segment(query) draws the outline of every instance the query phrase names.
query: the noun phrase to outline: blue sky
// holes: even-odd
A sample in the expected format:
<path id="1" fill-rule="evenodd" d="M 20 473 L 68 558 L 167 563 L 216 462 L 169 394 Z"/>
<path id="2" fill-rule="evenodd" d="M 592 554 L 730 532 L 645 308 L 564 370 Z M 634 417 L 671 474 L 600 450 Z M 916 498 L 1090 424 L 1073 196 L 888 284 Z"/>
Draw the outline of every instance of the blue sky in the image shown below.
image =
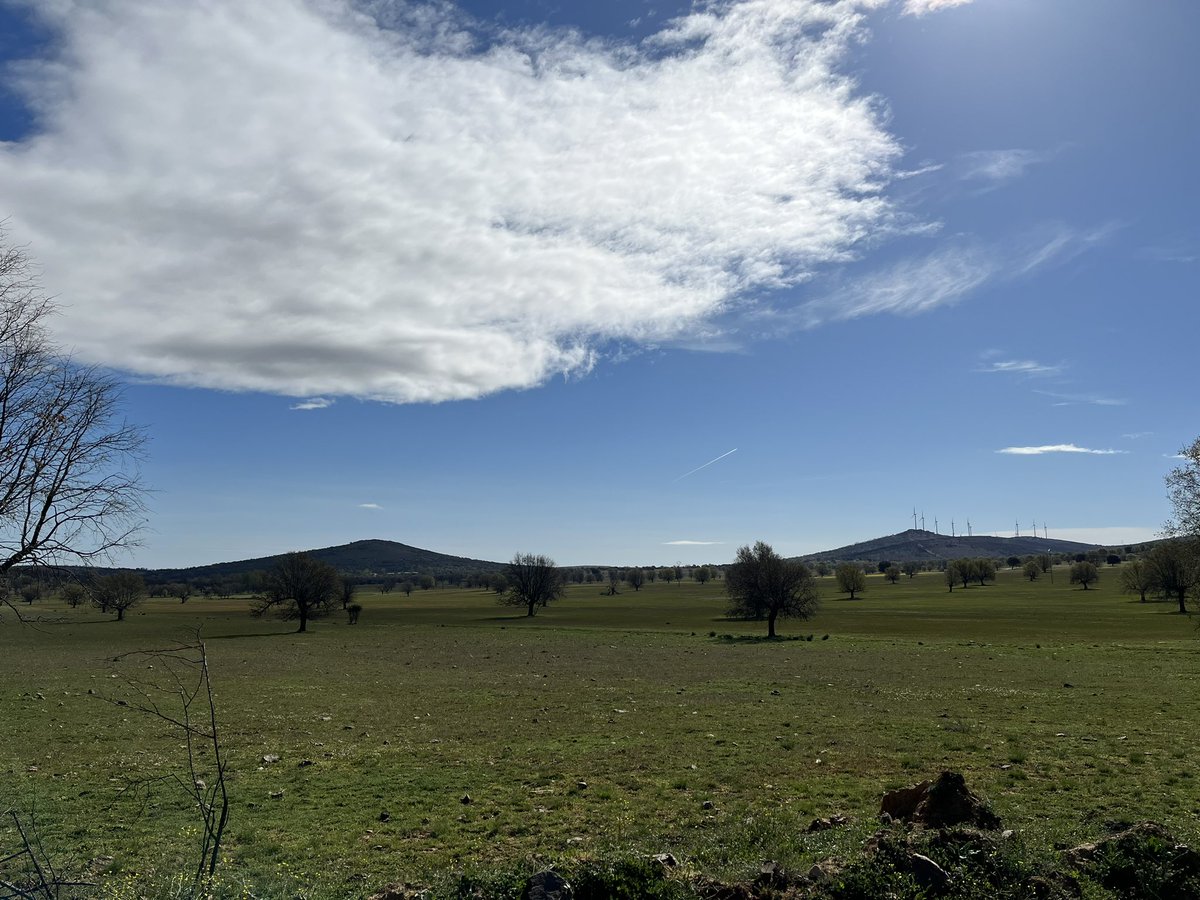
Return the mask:
<path id="1" fill-rule="evenodd" d="M 635 0 L 353 4 L 347 0 L 132 4 L 113 0 L 0 3 L 0 207 L 10 241 L 26 245 L 61 307 L 55 335 L 81 359 L 114 368 L 126 382 L 126 411 L 151 437 L 144 478 L 154 491 L 138 566 L 192 565 L 377 537 L 489 560 L 542 551 L 564 564 L 727 561 L 741 544 L 764 539 L 786 554 L 817 551 L 911 527 L 914 506 L 929 528 L 1002 534 L 1047 527 L 1051 536 L 1118 544 L 1152 537 L 1169 515 L 1161 478 L 1200 430 L 1194 359 L 1200 250 L 1197 107 L 1199 6 L 1185 0 L 1145 3 L 1087 0 L 730 0 L 700 5 Z"/>

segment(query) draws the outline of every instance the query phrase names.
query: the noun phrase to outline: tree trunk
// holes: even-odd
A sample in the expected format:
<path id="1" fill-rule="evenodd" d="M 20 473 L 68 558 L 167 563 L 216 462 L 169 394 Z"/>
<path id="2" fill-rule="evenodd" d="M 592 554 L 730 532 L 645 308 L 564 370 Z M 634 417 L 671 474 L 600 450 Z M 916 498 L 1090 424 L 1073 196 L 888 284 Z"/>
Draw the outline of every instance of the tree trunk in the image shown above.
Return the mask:
<path id="1" fill-rule="evenodd" d="M 299 611 L 299 626 L 296 633 L 306 633 L 307 620 L 308 618 L 306 606 L 300 606 Z"/>
<path id="2" fill-rule="evenodd" d="M 531 601 L 528 605 L 527 617 L 531 617 L 535 616 L 535 609 L 536 603 Z"/>
<path id="3" fill-rule="evenodd" d="M 775 627 L 775 623 L 777 615 L 777 611 L 773 610 L 769 613 L 768 622 L 768 638 L 773 638 L 776 636 Z"/>
<path id="4" fill-rule="evenodd" d="M 117 608 L 118 621 L 123 621 L 125 613 L 125 609 L 121 607 Z M 1182 600 L 1181 602 L 1181 612 L 1182 610 Z"/>
<path id="5" fill-rule="evenodd" d="M 1177 597 L 1180 615 L 1185 615 L 1187 614 L 1185 602 L 1186 594 L 1186 590 L 1180 590 Z"/>

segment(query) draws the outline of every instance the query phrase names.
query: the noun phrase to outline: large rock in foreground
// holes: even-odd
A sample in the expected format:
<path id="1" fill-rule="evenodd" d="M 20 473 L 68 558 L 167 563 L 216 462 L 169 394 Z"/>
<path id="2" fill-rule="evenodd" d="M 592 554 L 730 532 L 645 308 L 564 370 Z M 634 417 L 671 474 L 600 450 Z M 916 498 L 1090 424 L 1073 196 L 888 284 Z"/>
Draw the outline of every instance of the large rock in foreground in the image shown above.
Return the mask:
<path id="1" fill-rule="evenodd" d="M 882 797 L 880 814 L 890 820 L 933 829 L 951 827 L 964 824 L 987 830 L 997 830 L 1000 826 L 1000 820 L 984 801 L 968 789 L 961 773 L 943 771 L 934 780 L 889 792 Z"/>

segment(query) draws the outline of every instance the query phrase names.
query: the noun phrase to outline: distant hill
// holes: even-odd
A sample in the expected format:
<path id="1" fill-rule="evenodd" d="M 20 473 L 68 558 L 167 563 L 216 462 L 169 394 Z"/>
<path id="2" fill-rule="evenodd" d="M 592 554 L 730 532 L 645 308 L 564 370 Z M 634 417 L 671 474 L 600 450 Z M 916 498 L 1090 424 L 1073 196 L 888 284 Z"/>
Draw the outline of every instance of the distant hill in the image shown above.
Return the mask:
<path id="1" fill-rule="evenodd" d="M 504 563 L 453 556 L 385 540 L 362 540 L 343 545 L 307 550 L 310 555 L 349 575 L 370 577 L 419 573 L 437 577 L 458 576 L 472 573 L 501 571 Z M 180 569 L 162 569 L 146 571 L 146 576 L 156 582 L 215 580 L 270 569 L 282 556 L 276 555 Z"/>
<path id="2" fill-rule="evenodd" d="M 831 550 L 806 555 L 800 558 L 806 561 L 829 560 L 878 562 L 884 560 L 894 561 L 956 559 L 969 557 L 1006 558 L 1010 556 L 1024 556 L 1047 552 L 1075 554 L 1097 549 L 1098 545 L 1038 537 L 950 536 L 919 529 L 910 529 L 903 532 Z"/>

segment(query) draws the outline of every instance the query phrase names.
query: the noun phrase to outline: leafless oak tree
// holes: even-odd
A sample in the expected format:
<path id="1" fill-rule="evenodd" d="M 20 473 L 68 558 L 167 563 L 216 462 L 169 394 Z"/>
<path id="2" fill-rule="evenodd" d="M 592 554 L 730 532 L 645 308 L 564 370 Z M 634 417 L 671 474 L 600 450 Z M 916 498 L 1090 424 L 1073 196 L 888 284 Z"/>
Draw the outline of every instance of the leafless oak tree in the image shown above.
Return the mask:
<path id="1" fill-rule="evenodd" d="M 329 613 L 341 598 L 342 584 L 336 568 L 303 552 L 291 552 L 284 555 L 268 574 L 266 594 L 256 600 L 252 608 L 253 615 L 261 616 L 273 608 L 286 620 L 299 619 L 298 632 L 306 632 L 308 620 Z"/>
<path id="2" fill-rule="evenodd" d="M 143 522 L 143 488 L 138 467 L 145 441 L 143 431 L 123 421 L 119 413 L 121 395 L 117 382 L 94 367 L 77 365 L 54 344 L 44 327 L 55 306 L 41 290 L 24 249 L 9 246 L 0 229 L 0 576 L 16 565 L 57 565 L 102 560 L 132 543 Z"/>
<path id="3" fill-rule="evenodd" d="M 524 554 L 518 553 L 508 565 L 506 573 L 509 589 L 500 599 L 501 603 L 517 606 L 525 606 L 529 617 L 536 615 L 536 610 L 561 596 L 564 586 L 564 580 L 554 561 L 545 555 Z"/>

